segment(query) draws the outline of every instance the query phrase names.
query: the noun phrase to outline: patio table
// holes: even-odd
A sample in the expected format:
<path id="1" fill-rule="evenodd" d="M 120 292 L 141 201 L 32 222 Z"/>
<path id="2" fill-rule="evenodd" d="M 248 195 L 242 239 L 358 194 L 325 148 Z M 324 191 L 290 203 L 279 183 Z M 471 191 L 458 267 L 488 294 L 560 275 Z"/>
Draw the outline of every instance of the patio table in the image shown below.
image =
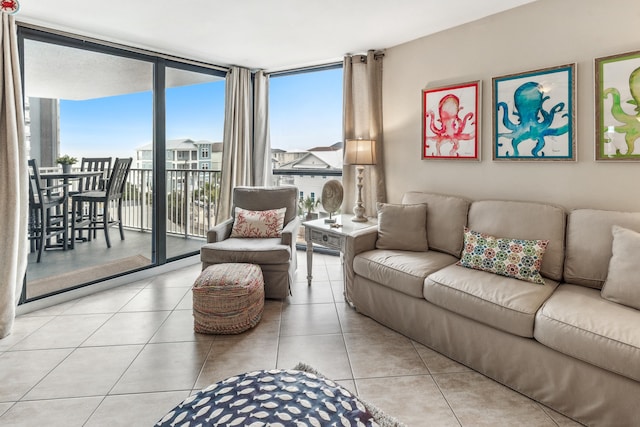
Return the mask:
<path id="1" fill-rule="evenodd" d="M 79 181 L 78 189 L 82 189 L 82 179 L 103 175 L 104 171 L 71 171 L 67 172 L 57 171 L 55 172 L 41 172 L 39 177 L 47 181 L 47 186 L 50 186 L 52 181 L 57 180 L 62 180 L 64 184 L 63 189 L 65 199 L 63 207 L 64 212 L 63 219 L 63 225 L 68 231 L 69 223 L 68 219 L 69 209 L 69 186 L 70 181 Z M 69 247 L 73 250 L 73 241 L 69 242 L 67 238 L 61 243 L 62 249 L 65 250 Z M 74 235 L 70 237 L 73 239 Z"/>

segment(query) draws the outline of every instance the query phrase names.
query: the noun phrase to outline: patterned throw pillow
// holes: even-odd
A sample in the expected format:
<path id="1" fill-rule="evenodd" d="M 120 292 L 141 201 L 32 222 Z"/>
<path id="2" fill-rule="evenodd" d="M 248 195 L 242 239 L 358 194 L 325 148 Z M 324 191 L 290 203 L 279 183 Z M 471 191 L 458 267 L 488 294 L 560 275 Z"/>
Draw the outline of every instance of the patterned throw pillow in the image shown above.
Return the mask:
<path id="1" fill-rule="evenodd" d="M 498 238 L 487 234 L 473 231 L 465 227 L 464 232 L 464 248 L 461 259 L 456 264 L 461 266 L 489 272 L 539 284 L 544 284 L 544 280 L 540 274 L 542 259 L 550 240 L 533 240 Z"/>
<path id="2" fill-rule="evenodd" d="M 235 217 L 232 230 L 230 237 L 260 238 L 281 237 L 284 223 L 286 208 L 272 209 L 274 210 L 255 211 L 247 210 L 235 207 Z"/>

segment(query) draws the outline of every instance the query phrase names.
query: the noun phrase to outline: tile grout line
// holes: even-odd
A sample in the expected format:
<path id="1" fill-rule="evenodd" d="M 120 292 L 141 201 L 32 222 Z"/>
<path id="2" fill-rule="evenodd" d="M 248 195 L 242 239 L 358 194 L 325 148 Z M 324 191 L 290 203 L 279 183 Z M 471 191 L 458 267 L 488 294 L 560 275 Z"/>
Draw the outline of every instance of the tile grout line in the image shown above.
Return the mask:
<path id="1" fill-rule="evenodd" d="M 437 381 L 434 375 L 426 362 L 416 347 L 416 343 L 414 340 L 410 340 L 412 345 L 418 354 L 418 355 L 425 365 L 433 382 L 438 390 L 443 399 L 446 403 L 457 422 L 462 427 L 462 423 L 458 416 L 451 405 L 449 401 L 444 394 L 444 393 Z"/>

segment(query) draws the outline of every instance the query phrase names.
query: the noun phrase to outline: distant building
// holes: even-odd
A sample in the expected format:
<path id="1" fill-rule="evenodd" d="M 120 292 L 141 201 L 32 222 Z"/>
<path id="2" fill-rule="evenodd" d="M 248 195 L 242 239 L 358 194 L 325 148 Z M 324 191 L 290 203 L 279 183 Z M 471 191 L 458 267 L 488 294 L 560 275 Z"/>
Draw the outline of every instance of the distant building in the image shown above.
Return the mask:
<path id="1" fill-rule="evenodd" d="M 343 148 L 343 142 L 339 141 L 330 146 L 321 146 L 312 148 L 307 151 L 311 151 L 316 152 L 319 151 L 335 151 L 342 150 Z"/>
<path id="2" fill-rule="evenodd" d="M 321 197 L 323 185 L 332 178 L 341 181 L 343 158 L 343 151 L 341 148 L 337 149 L 317 149 L 305 152 L 300 156 L 291 162 L 283 164 L 274 169 L 273 180 L 273 185 L 294 185 L 298 188 L 300 200 L 309 196 L 316 201 Z"/>
<path id="3" fill-rule="evenodd" d="M 167 140 L 165 149 L 166 155 L 166 167 L 168 170 L 177 169 L 200 169 L 220 171 L 222 162 L 222 142 L 213 142 L 205 140 L 195 141 L 191 139 L 175 139 L 173 140 Z M 136 168 L 141 169 L 153 169 L 153 144 L 149 143 L 136 149 Z"/>
<path id="4" fill-rule="evenodd" d="M 308 151 L 306 150 L 295 150 L 287 151 L 280 149 L 272 149 L 271 151 L 274 162 L 274 169 L 286 164 L 290 163 L 306 155 Z"/>

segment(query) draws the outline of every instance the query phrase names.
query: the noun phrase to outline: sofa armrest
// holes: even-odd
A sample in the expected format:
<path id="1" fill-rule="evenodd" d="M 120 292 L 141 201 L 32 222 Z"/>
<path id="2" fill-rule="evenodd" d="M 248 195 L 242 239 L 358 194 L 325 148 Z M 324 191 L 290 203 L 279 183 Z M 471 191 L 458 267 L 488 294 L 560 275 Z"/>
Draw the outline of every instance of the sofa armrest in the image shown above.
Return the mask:
<path id="1" fill-rule="evenodd" d="M 287 245 L 291 247 L 292 253 L 295 253 L 295 249 L 296 241 L 299 230 L 301 223 L 301 219 L 296 216 L 288 223 L 284 226 L 282 233 L 282 243 Z"/>
<path id="2" fill-rule="evenodd" d="M 230 235 L 232 228 L 233 222 L 233 218 L 230 218 L 213 227 L 207 231 L 207 243 L 212 243 L 221 241 L 226 239 Z"/>
<path id="3" fill-rule="evenodd" d="M 376 243 L 378 235 L 377 228 L 357 231 L 347 236 L 345 243 L 344 257 L 343 261 L 344 265 L 345 297 L 348 303 L 352 304 L 351 292 L 353 285 L 355 274 L 353 267 L 353 261 L 356 255 L 363 252 L 376 249 Z"/>

